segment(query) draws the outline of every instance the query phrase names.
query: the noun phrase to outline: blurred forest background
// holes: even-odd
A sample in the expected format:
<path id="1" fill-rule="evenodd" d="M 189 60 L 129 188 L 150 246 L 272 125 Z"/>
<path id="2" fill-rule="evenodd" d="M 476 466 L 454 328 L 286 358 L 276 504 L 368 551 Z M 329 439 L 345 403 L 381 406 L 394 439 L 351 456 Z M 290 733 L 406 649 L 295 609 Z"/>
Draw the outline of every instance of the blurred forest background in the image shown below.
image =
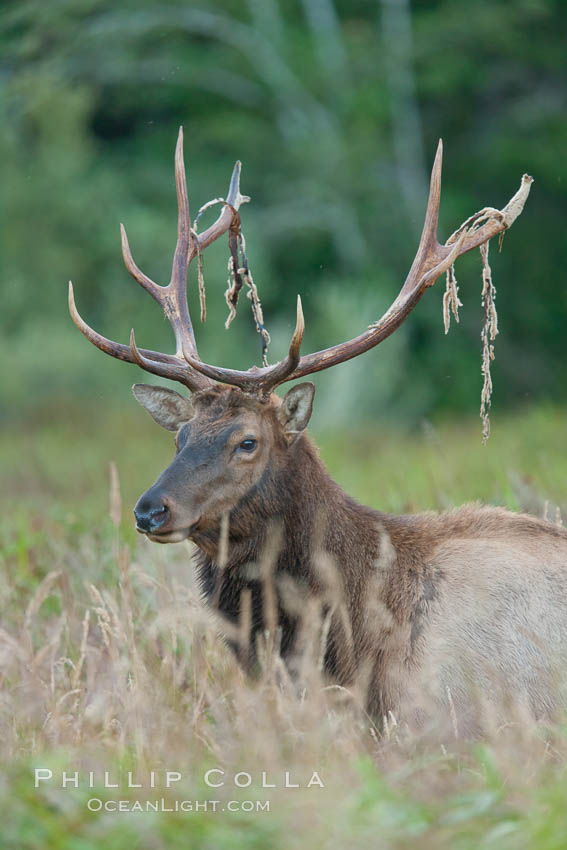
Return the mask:
<path id="1" fill-rule="evenodd" d="M 184 126 L 192 214 L 208 199 L 225 194 L 234 160 L 243 160 L 242 190 L 253 198 L 242 212 L 249 259 L 272 337 L 271 361 L 281 358 L 294 323 L 296 293 L 302 294 L 307 327 L 303 351 L 325 347 L 357 334 L 384 311 L 396 295 L 414 256 L 423 219 L 429 174 L 438 138 L 443 137 L 445 154 L 440 234 L 445 239 L 466 217 L 485 205 L 502 207 L 515 192 L 525 171 L 536 178 L 525 212 L 505 239 L 501 255 L 493 244 L 491 255 L 500 321 L 493 372 L 496 409 L 544 400 L 566 400 L 567 244 L 564 233 L 567 208 L 567 68 L 565 48 L 567 5 L 561 0 L 329 0 L 53 0 L 4 2 L 0 20 L 1 304 L 1 408 L 4 421 L 63 411 L 71 400 L 123 401 L 129 385 L 142 377 L 136 367 L 116 363 L 90 346 L 73 326 L 67 311 L 67 280 L 72 277 L 79 310 L 88 322 L 106 335 L 125 342 L 133 324 L 139 346 L 172 350 L 171 332 L 154 302 L 127 276 L 120 254 L 119 221 L 124 221 L 137 264 L 160 283 L 168 279 L 176 229 L 173 153 L 179 124 Z M 401 329 L 379 349 L 318 377 L 317 422 L 342 424 L 353 416 L 413 423 L 432 416 L 476 411 L 480 390 L 480 260 L 476 251 L 456 266 L 463 307 L 460 326 L 443 336 L 441 279 Z M 205 254 L 208 324 L 196 328 L 200 354 L 210 362 L 244 368 L 260 360 L 260 346 L 246 301 L 229 331 L 224 331 L 227 247 L 224 238 Z M 195 270 L 190 270 L 190 300 L 197 318 Z"/>
<path id="2" fill-rule="evenodd" d="M 355 499 L 390 512 L 444 509 L 475 498 L 567 522 L 565 423 L 567 395 L 567 174 L 567 1 L 553 0 L 3 0 L 0 7 L 0 841 L 1 850 L 131 848 L 358 847 L 544 850 L 564 848 L 567 827 L 565 723 L 535 739 L 512 723 L 490 733 L 494 746 L 427 748 L 427 741 L 406 744 L 393 723 L 381 743 L 340 693 L 321 714 L 330 687 L 281 704 L 261 682 L 245 684 L 214 623 L 206 634 L 187 546 L 156 546 L 135 533 L 131 507 L 173 455 L 173 439 L 138 408 L 129 387 L 154 378 L 100 353 L 77 331 L 67 312 L 68 279 L 73 279 L 78 309 L 88 323 L 107 336 L 126 343 L 133 325 L 138 346 L 172 351 L 172 333 L 154 301 L 129 277 L 121 259 L 119 223 L 124 222 L 137 265 L 161 284 L 169 279 L 177 222 L 173 158 L 179 125 L 183 125 L 192 214 L 208 200 L 225 194 L 235 159 L 242 160 L 242 191 L 253 198 L 241 211 L 250 265 L 262 299 L 272 362 L 284 355 L 294 324 L 297 292 L 302 296 L 306 322 L 305 353 L 359 334 L 390 306 L 412 263 L 423 221 L 430 169 L 440 136 L 445 148 L 440 234 L 443 241 L 476 210 L 506 205 L 526 171 L 536 179 L 525 210 L 503 242 L 490 251 L 500 325 L 493 368 L 492 437 L 481 446 L 481 262 L 477 251 L 457 263 L 462 321 L 444 336 L 441 278 L 395 335 L 366 355 L 314 377 L 318 392 L 311 426 L 331 474 Z M 252 770 L 320 768 L 330 786 L 314 807 L 310 791 L 279 795 L 271 818 L 202 812 L 179 815 L 134 818 L 87 812 L 82 795 L 36 793 L 30 778 L 33 765 L 136 768 L 170 765 L 196 779 L 201 765 Z M 190 268 L 190 298 L 200 355 L 210 362 L 243 369 L 260 362 L 261 347 L 245 297 L 229 330 L 224 330 L 228 247 L 224 237 L 204 254 L 208 319 L 200 326 L 196 268 Z M 121 627 L 106 654 L 106 604 Z M 219 213 L 215 207 L 200 220 L 201 230 Z M 203 795 L 191 778 L 189 800 Z"/>

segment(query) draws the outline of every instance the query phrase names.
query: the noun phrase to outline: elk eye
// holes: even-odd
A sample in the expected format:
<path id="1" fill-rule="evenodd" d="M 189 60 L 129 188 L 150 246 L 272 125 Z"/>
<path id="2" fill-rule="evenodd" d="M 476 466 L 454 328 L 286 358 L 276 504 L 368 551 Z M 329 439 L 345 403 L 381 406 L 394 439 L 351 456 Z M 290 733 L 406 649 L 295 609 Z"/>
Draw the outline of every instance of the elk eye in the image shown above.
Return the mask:
<path id="1" fill-rule="evenodd" d="M 251 452 L 255 449 L 257 445 L 257 441 L 251 438 L 247 438 L 240 443 L 239 448 L 246 452 Z"/>

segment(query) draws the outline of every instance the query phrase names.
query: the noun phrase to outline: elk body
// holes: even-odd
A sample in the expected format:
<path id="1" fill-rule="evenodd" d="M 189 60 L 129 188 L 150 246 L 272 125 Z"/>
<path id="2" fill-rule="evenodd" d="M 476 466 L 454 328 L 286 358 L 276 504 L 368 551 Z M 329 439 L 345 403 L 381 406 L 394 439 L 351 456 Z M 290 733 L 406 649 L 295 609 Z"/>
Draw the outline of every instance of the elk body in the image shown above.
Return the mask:
<path id="1" fill-rule="evenodd" d="M 177 347 L 175 356 L 137 348 L 133 332 L 128 346 L 115 343 L 94 332 L 78 315 L 70 286 L 70 311 L 80 330 L 103 351 L 187 386 L 189 397 L 159 386 L 134 385 L 134 395 L 160 425 L 176 434 L 176 457 L 135 506 L 137 529 L 155 542 L 171 543 L 190 538 L 196 545 L 196 567 L 205 599 L 225 616 L 228 637 L 247 668 L 257 665 L 256 649 L 266 636 L 278 636 L 280 653 L 292 672 L 305 647 L 311 619 L 318 621 L 322 666 L 331 679 L 347 686 L 364 679 L 368 710 L 379 719 L 389 714 L 419 726 L 444 713 L 464 732 L 477 728 L 481 714 L 514 701 L 535 718 L 551 716 L 561 705 L 560 675 L 567 644 L 567 531 L 544 521 L 501 509 L 469 505 L 443 514 L 391 515 L 356 504 L 330 477 L 305 429 L 311 416 L 315 388 L 311 382 L 295 384 L 282 400 L 273 390 L 280 384 L 345 361 L 380 343 L 402 323 L 428 287 L 464 253 L 507 230 L 521 211 L 532 179 L 524 176 L 519 192 L 502 211 L 488 209 L 468 220 L 444 246 L 436 240 L 441 174 L 441 144 L 436 155 L 421 243 L 405 284 L 385 316 L 356 338 L 315 354 L 299 356 L 304 326 L 299 298 L 296 327 L 286 359 L 275 365 L 240 371 L 211 366 L 199 360 L 186 298 L 188 263 L 227 230 L 233 245 L 240 226 L 239 162 L 218 221 L 199 236 L 190 225 L 180 131 L 175 157 L 179 214 L 178 239 L 169 286 L 158 286 L 135 266 L 123 230 L 123 254 L 130 273 L 161 304 L 174 329 Z"/>

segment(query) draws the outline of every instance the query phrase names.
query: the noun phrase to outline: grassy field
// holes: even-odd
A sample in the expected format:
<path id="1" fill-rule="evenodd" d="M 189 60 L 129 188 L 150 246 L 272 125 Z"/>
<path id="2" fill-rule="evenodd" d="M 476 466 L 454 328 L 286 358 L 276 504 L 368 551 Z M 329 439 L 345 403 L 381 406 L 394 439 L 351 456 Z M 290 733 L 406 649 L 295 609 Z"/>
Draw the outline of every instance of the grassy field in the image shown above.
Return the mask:
<path id="1" fill-rule="evenodd" d="M 482 742 L 415 738 L 391 722 L 381 733 L 361 709 L 358 693 L 330 687 L 311 666 L 299 697 L 273 658 L 257 683 L 246 680 L 219 635 L 218 625 L 202 606 L 192 572 L 189 544 L 161 547 L 136 538 L 131 521 L 133 503 L 173 454 L 172 439 L 131 406 L 104 409 L 46 409 L 33 422 L 4 429 L 0 446 L 0 611 L 0 848 L 61 850 L 195 848 L 480 848 L 558 850 L 567 845 L 567 727 L 533 728 L 515 722 L 490 730 Z M 555 521 L 567 515 L 567 458 L 565 450 L 565 411 L 548 407 L 493 419 L 491 441 L 482 448 L 479 421 L 426 425 L 413 434 L 380 428 L 316 435 L 325 461 L 342 486 L 363 502 L 394 512 L 439 509 L 476 499 L 547 515 Z M 62 787 L 62 771 L 79 772 L 79 787 Z M 54 773 L 34 788 L 34 768 Z M 225 771 L 211 775 L 223 786 L 208 787 L 204 774 L 212 769 Z M 135 811 L 157 800 L 164 811 Z M 166 771 L 181 773 L 179 780 L 166 787 Z M 191 811 L 175 811 L 176 801 L 191 801 Z M 104 771 L 119 788 L 104 788 Z M 323 784 L 307 787 L 314 770 Z M 110 462 L 116 463 L 119 483 L 110 476 Z M 119 799 L 127 811 L 112 811 Z"/>

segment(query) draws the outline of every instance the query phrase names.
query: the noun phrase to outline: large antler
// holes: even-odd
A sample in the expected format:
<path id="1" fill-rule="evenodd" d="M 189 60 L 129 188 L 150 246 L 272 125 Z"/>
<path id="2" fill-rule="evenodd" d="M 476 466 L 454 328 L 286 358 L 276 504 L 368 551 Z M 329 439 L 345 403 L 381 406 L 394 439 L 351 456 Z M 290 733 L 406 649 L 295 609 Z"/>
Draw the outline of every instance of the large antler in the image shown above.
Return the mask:
<path id="1" fill-rule="evenodd" d="M 184 351 L 197 361 L 198 355 L 187 299 L 187 274 L 189 265 L 196 256 L 232 227 L 239 227 L 239 206 L 250 199 L 240 194 L 240 179 L 241 163 L 236 161 L 224 206 L 216 222 L 200 235 L 192 230 L 183 155 L 183 128 L 180 128 L 175 153 L 175 174 L 178 208 L 178 234 L 170 282 L 167 286 L 158 285 L 140 270 L 133 259 L 124 227 L 121 224 L 122 249 L 125 265 L 132 276 L 161 306 L 174 331 L 176 342 L 176 351 L 174 355 L 137 348 L 132 329 L 129 346 L 109 340 L 92 329 L 80 316 L 75 305 L 72 282 L 69 282 L 69 309 L 74 322 L 82 333 L 98 348 L 114 357 L 140 366 L 147 371 L 182 383 L 192 390 L 204 389 L 212 384 L 211 380 L 193 369 L 184 357 Z"/>
<path id="2" fill-rule="evenodd" d="M 217 382 L 239 386 L 243 391 L 267 395 L 281 383 L 325 369 L 350 359 L 379 344 L 400 326 L 429 287 L 463 254 L 486 243 L 509 228 L 521 213 L 533 179 L 527 175 L 523 176 L 520 188 L 502 211 L 487 208 L 472 216 L 442 245 L 437 237 L 441 185 L 442 145 L 440 140 L 432 170 L 429 196 L 424 225 L 417 253 L 405 282 L 396 299 L 381 319 L 353 339 L 324 350 L 300 357 L 300 346 L 305 332 L 301 301 L 298 295 L 296 326 L 286 358 L 275 365 L 241 371 L 208 365 L 199 359 L 187 301 L 186 291 L 188 266 L 194 257 L 229 229 L 238 230 L 240 226 L 239 205 L 249 199 L 239 193 L 240 162 L 236 163 L 224 207 L 217 221 L 199 236 L 191 228 L 183 156 L 183 134 L 180 128 L 175 157 L 175 169 L 178 204 L 178 236 L 170 283 L 166 286 L 157 285 L 137 267 L 131 255 L 125 231 L 122 226 L 122 246 L 125 263 L 131 274 L 161 305 L 174 330 L 176 341 L 176 354 L 172 355 L 137 348 L 132 330 L 129 345 L 112 342 L 91 329 L 80 317 L 75 307 L 72 284 L 69 288 L 69 307 L 73 320 L 85 336 L 99 348 L 117 358 L 137 364 L 147 371 L 183 383 L 191 390 L 203 389 Z"/>
<path id="3" fill-rule="evenodd" d="M 521 213 L 533 179 L 527 175 L 523 176 L 520 188 L 502 211 L 487 208 L 468 219 L 443 246 L 438 242 L 437 233 L 441 186 L 442 156 L 442 143 L 440 139 L 431 175 L 430 189 L 424 225 L 417 253 L 405 282 L 398 296 L 383 317 L 354 339 L 299 358 L 299 351 L 303 335 L 304 325 L 299 297 L 296 328 L 287 358 L 274 366 L 252 369 L 246 372 L 210 366 L 197 361 L 188 346 L 183 349 L 187 362 L 200 373 L 214 380 L 238 386 L 245 390 L 266 393 L 281 383 L 325 369 L 350 359 L 379 344 L 399 327 L 416 305 L 426 290 L 445 272 L 451 267 L 457 258 L 507 230 Z"/>

